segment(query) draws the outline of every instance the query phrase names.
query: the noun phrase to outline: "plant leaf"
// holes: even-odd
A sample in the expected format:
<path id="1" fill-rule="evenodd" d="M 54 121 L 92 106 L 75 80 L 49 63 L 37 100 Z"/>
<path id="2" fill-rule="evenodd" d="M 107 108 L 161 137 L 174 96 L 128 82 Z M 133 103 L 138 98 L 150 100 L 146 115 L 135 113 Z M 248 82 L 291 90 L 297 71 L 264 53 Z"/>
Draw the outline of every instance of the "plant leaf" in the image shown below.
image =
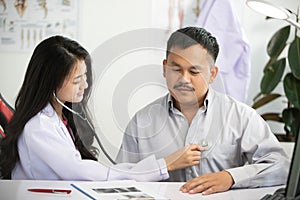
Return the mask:
<path id="1" fill-rule="evenodd" d="M 256 109 L 276 99 L 282 95 L 274 93 L 272 94 L 268 94 L 263 97 L 257 101 L 252 105 L 252 108 Z"/>
<path id="2" fill-rule="evenodd" d="M 278 57 L 281 53 L 285 47 L 286 45 L 286 43 L 290 33 L 290 26 L 285 26 L 276 32 L 272 37 L 267 46 L 267 52 L 268 54 L 271 58 Z"/>
<path id="3" fill-rule="evenodd" d="M 292 73 L 289 73 L 285 76 L 284 81 L 284 90 L 287 97 L 291 104 L 295 106 L 296 108 L 300 109 L 300 80 L 296 79 L 293 75 Z"/>
<path id="4" fill-rule="evenodd" d="M 291 70 L 294 76 L 298 79 L 300 79 L 300 39 L 297 35 L 294 40 L 291 44 L 288 51 L 288 59 Z"/>
<path id="5" fill-rule="evenodd" d="M 256 102 L 259 97 L 263 95 L 262 94 L 260 91 L 253 99 L 253 102 Z"/>
<path id="6" fill-rule="evenodd" d="M 262 114 L 261 117 L 265 120 L 267 121 L 268 120 L 272 121 L 283 122 L 282 117 L 281 118 L 280 113 L 264 113 L 266 114 Z"/>
<path id="7" fill-rule="evenodd" d="M 278 84 L 282 78 L 286 63 L 286 62 L 285 58 L 283 58 L 266 67 L 266 69 L 260 85 L 261 91 L 264 94 L 269 94 Z"/>
<path id="8" fill-rule="evenodd" d="M 300 126 L 300 110 L 296 108 L 286 108 L 288 109 L 284 109 L 282 113 L 282 117 L 285 124 L 291 132 L 295 137 L 298 133 Z"/>

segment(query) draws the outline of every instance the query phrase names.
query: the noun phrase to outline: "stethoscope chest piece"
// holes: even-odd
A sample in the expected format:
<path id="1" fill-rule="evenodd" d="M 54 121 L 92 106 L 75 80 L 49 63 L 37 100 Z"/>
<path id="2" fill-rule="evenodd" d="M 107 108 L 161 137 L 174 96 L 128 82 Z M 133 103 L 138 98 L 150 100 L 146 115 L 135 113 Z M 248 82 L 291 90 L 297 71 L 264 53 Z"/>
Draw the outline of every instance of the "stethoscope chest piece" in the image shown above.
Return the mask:
<path id="1" fill-rule="evenodd" d="M 203 147 L 205 147 L 205 151 L 209 150 L 211 146 L 211 142 L 210 141 L 206 139 L 201 139 L 203 140 L 200 140 L 198 144 Z"/>

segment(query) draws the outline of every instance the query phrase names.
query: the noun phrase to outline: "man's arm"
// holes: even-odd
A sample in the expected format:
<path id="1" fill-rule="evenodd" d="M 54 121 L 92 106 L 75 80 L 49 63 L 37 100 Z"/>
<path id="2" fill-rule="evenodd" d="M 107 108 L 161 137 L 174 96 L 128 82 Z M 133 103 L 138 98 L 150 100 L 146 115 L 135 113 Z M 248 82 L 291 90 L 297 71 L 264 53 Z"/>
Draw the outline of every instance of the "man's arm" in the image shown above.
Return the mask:
<path id="1" fill-rule="evenodd" d="M 288 175 L 289 167 L 289 159 L 281 147 L 280 144 L 272 132 L 267 124 L 259 115 L 255 113 L 245 128 L 242 138 L 240 142 L 241 156 L 247 159 L 248 163 L 243 166 L 229 169 L 224 169 L 224 171 L 202 175 L 191 180 L 182 186 L 181 191 L 185 192 L 194 193 L 200 192 L 204 194 L 208 194 L 225 191 L 232 187 L 233 188 L 258 187 L 285 184 Z"/>
<path id="2" fill-rule="evenodd" d="M 290 161 L 274 134 L 273 134 L 265 120 L 263 120 L 259 114 L 255 113 L 245 128 L 243 136 L 240 143 L 241 149 L 241 154 L 247 158 L 248 164 L 235 168 L 229 169 L 225 169 L 230 173 L 233 178 L 235 183 L 232 187 L 234 188 L 257 187 L 278 185 L 285 184 L 288 176 Z"/>

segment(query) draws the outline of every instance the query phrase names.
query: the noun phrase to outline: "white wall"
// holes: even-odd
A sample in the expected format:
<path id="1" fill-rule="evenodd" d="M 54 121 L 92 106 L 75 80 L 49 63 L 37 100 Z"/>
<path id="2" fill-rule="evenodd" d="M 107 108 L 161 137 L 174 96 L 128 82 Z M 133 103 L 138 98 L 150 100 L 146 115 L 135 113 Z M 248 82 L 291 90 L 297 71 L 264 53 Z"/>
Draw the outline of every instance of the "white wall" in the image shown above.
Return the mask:
<path id="1" fill-rule="evenodd" d="M 80 10 L 81 19 L 80 26 L 80 33 L 78 41 L 89 51 L 92 53 L 100 46 L 115 36 L 137 29 L 150 27 L 151 23 L 151 0 L 89 0 L 87 1 L 81 1 Z M 258 14 L 246 7 L 243 0 L 232 0 L 237 9 L 239 15 L 251 45 L 252 53 L 252 70 L 251 83 L 249 89 L 247 104 L 251 105 L 253 97 L 259 92 L 259 84 L 262 77 L 262 69 L 268 59 L 266 53 L 266 46 L 268 41 L 275 31 L 287 23 L 277 20 L 272 20 L 266 21 L 264 16 Z M 26 53 L 8 52 L 0 52 L 0 91 L 11 104 L 13 104 L 23 79 L 26 67 L 31 56 L 31 52 Z M 109 109 L 100 107 L 95 106 L 95 115 L 98 122 L 97 127 L 102 129 L 105 133 L 104 141 L 108 141 L 113 144 L 104 144 L 112 148 L 112 154 L 115 154 L 120 143 L 121 134 L 120 131 L 123 127 L 117 127 L 114 116 L 109 113 Z M 161 86 L 156 87 L 146 86 L 147 92 L 137 91 L 130 98 L 130 106 L 128 106 L 128 111 L 130 116 L 139 108 L 155 96 L 163 93 L 166 89 Z M 290 9 L 296 11 L 296 8 L 300 5 L 299 1 L 291 0 L 274 0 L 273 3 Z M 107 97 L 106 92 L 114 88 L 109 83 L 105 83 L 107 87 L 105 93 L 97 94 L 97 99 L 94 99 L 94 104 L 99 103 L 103 105 L 106 97 L 106 103 L 111 101 Z M 135 54 L 130 55 L 134 57 L 132 63 L 126 61 L 128 66 L 132 66 L 145 61 L 149 52 L 144 52 L 143 55 Z M 124 73 L 117 70 L 109 77 L 112 82 L 117 82 L 120 77 L 124 76 Z M 162 51 L 158 51 L 154 58 L 155 62 L 160 63 L 164 55 Z M 275 106 L 280 108 L 282 99 L 275 105 L 273 105 L 271 109 Z M 143 103 L 137 102 L 133 99 L 141 99 Z M 97 56 L 99 60 L 105 54 Z M 121 74 L 117 76 L 113 74 L 117 72 Z M 146 61 L 153 65 L 153 61 Z M 135 101 L 137 106 L 132 106 Z"/>

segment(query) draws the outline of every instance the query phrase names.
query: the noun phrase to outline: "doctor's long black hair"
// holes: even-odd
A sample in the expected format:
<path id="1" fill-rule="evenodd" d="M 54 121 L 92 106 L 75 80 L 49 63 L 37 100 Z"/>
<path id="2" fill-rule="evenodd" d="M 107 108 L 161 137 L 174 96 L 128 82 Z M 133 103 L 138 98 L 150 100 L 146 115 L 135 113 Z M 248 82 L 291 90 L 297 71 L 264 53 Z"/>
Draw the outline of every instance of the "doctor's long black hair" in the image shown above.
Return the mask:
<path id="1" fill-rule="evenodd" d="M 69 107 L 74 108 L 76 107 L 79 112 L 83 111 L 88 119 L 90 119 L 87 104 L 90 94 L 92 86 L 92 78 L 91 59 L 89 53 L 79 44 L 75 41 L 61 36 L 53 36 L 41 42 L 35 49 L 28 65 L 24 80 L 15 102 L 15 112 L 10 122 L 5 130 L 6 137 L 1 140 L 0 147 L 0 176 L 5 179 L 11 179 L 11 173 L 19 159 L 17 143 L 18 139 L 21 134 L 26 123 L 49 103 L 54 101 L 53 92 L 62 85 L 65 79 L 74 68 L 79 60 L 84 60 L 87 67 L 87 82 L 89 86 L 85 91 L 83 99 L 81 103 L 67 103 Z M 68 120 L 75 137 L 75 145 L 80 152 L 83 159 L 89 159 L 96 160 L 96 149 L 92 145 L 94 137 L 92 130 L 85 121 L 76 118 L 80 118 L 65 109 L 62 110 Z M 84 130 L 83 136 L 79 138 L 79 133 Z"/>

